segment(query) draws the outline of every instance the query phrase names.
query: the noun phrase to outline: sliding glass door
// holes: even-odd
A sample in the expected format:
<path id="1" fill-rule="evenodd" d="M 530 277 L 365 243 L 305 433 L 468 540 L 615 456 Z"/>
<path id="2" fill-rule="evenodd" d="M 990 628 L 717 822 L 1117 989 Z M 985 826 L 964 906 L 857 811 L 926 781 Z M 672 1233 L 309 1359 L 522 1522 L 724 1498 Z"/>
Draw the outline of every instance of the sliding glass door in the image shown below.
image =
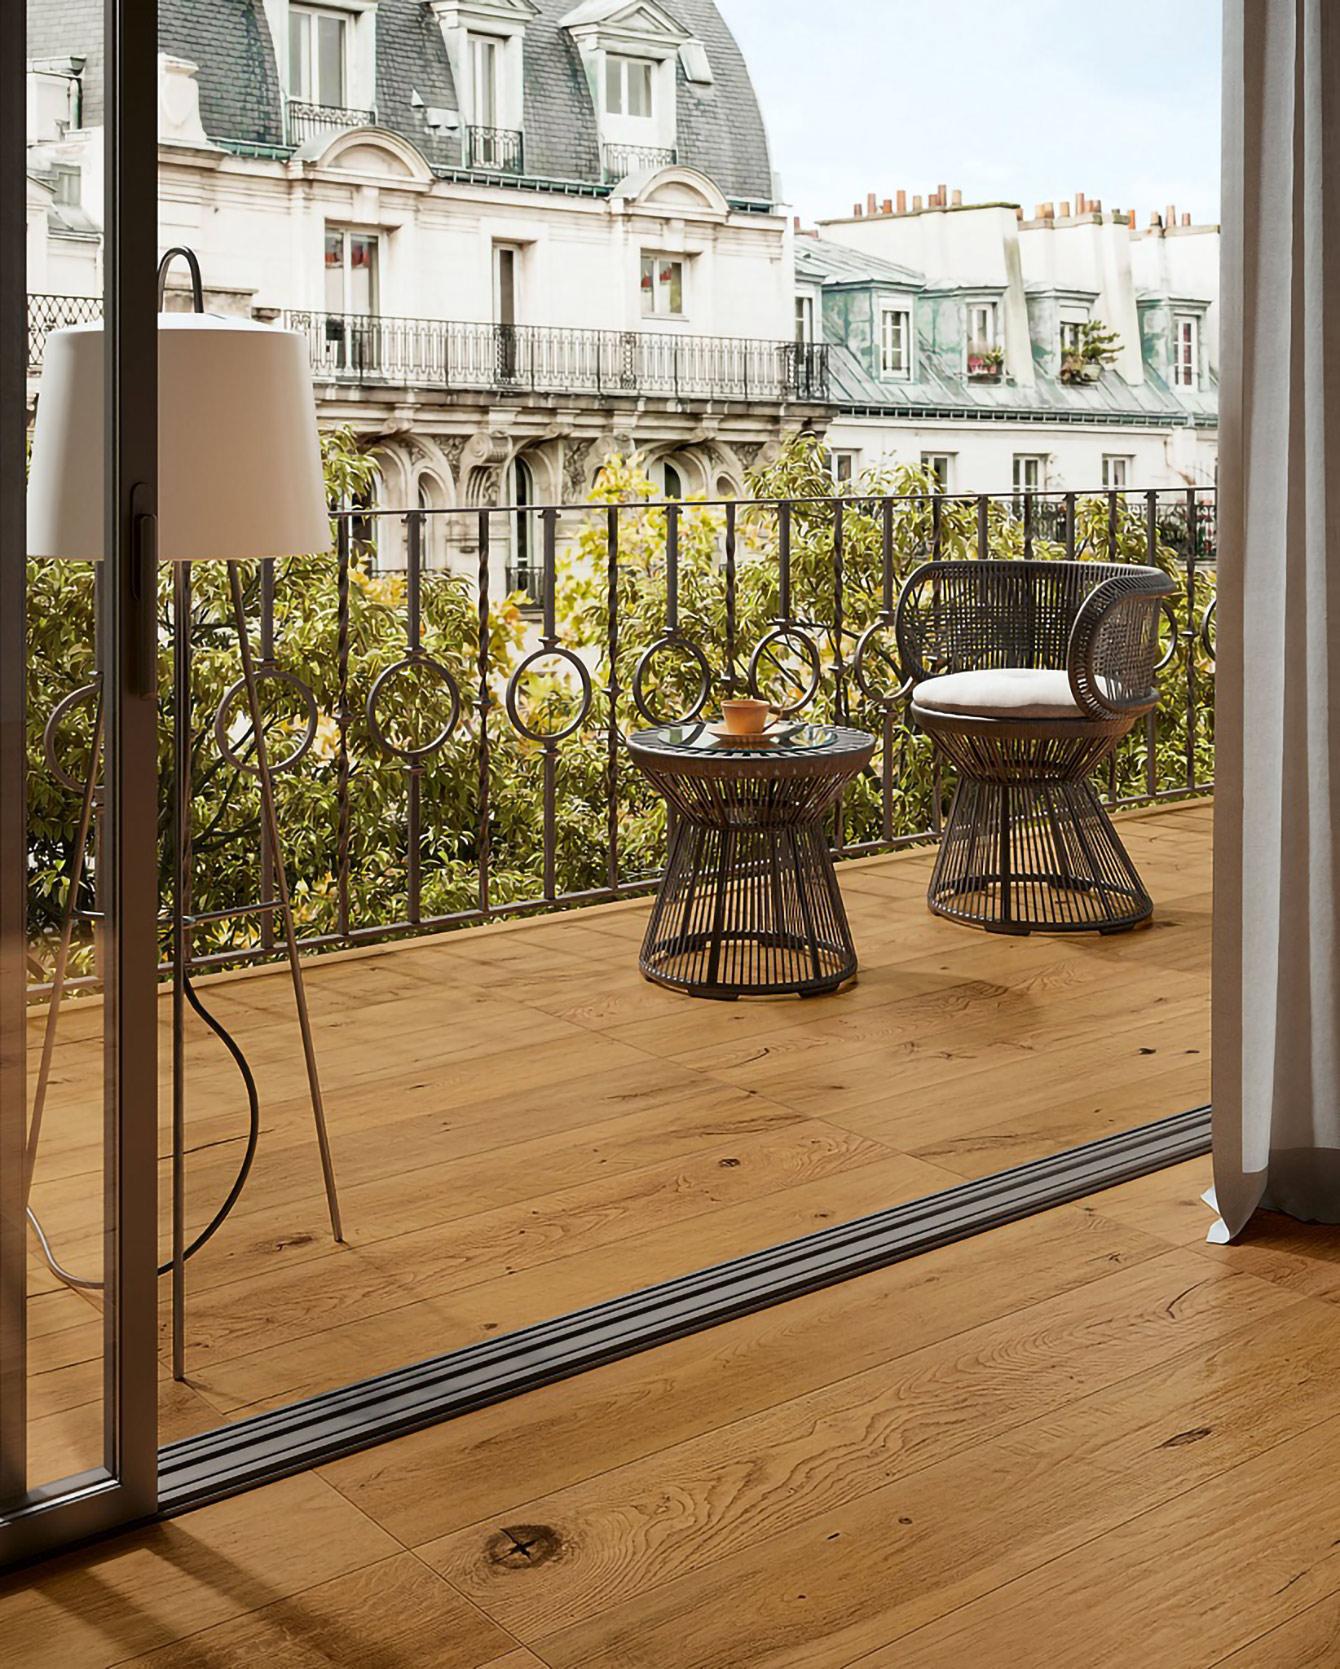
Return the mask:
<path id="1" fill-rule="evenodd" d="M 155 309 L 156 8 L 109 0 L 94 43 L 105 71 L 96 83 L 44 38 L 52 24 L 44 0 L 0 8 L 0 656 L 0 1564 L 30 1556 L 146 1514 L 156 1506 L 156 981 L 158 892 L 155 663 L 156 318 Z M 32 415 L 49 391 L 57 404 L 48 329 L 101 317 L 102 410 L 60 409 L 60 419 L 87 439 L 82 478 L 25 482 Z M 89 507 L 87 537 L 35 558 L 30 512 L 58 522 L 62 495 Z M 72 1076 L 61 1059 L 62 1039 L 97 1037 L 101 1072 Z M 60 1028 L 47 1026 L 54 997 L 63 997 Z M 80 228 L 105 226 L 102 246 Z"/>

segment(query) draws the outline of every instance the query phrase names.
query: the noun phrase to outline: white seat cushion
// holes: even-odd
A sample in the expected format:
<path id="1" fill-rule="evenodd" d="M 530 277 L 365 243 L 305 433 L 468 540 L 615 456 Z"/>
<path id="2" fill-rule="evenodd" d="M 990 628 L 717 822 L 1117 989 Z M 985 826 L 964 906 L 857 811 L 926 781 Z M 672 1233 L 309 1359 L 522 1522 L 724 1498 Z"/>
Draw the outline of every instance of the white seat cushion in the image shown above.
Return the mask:
<path id="1" fill-rule="evenodd" d="M 960 716 L 999 719 L 1075 719 L 1087 716 L 1073 698 L 1068 675 L 1065 671 L 1021 668 L 1001 668 L 940 675 L 918 683 L 913 692 L 913 705 L 928 712 Z"/>

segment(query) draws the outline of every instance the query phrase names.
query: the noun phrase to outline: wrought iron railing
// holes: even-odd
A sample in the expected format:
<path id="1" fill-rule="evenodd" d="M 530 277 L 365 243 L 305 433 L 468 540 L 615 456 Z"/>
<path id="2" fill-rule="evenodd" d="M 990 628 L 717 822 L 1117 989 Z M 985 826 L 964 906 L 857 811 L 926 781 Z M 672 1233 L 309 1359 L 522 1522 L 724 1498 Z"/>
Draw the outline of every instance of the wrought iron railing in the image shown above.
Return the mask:
<path id="1" fill-rule="evenodd" d="M 325 948 L 621 896 L 653 885 L 664 851 L 664 809 L 629 765 L 624 738 L 633 729 L 712 712 L 730 692 L 763 694 L 800 716 L 855 724 L 878 737 L 873 764 L 847 789 L 830 830 L 839 854 L 870 854 L 937 837 L 949 789 L 927 741 L 911 724 L 892 628 L 902 578 L 923 561 L 968 556 L 1068 556 L 1153 562 L 1176 576 L 1179 590 L 1165 607 L 1162 701 L 1105 767 L 1101 784 L 1112 805 L 1178 800 L 1213 787 L 1214 491 L 1174 491 L 1026 494 L 1016 518 L 1013 495 L 900 497 L 359 512 L 338 515 L 335 555 L 265 563 L 250 571 L 249 597 L 276 754 L 287 754 L 280 813 L 307 946 Z M 265 900 L 270 856 L 259 842 L 253 780 L 201 747 L 195 794 L 196 965 L 202 968 L 265 958 L 275 949 Z M 217 575 L 198 564 L 191 641 L 199 644 L 192 731 L 246 755 L 226 693 L 235 678 Z M 42 794 L 38 869 L 61 870 L 51 830 L 77 821 L 80 743 L 67 702 L 59 737 L 35 744 L 32 775 Z M 523 520 L 540 617 L 527 622 L 509 602 Z M 71 643 L 69 564 L 51 577 L 62 606 L 59 645 Z M 68 694 L 83 674 L 72 665 L 67 688 L 43 684 L 47 698 Z M 31 564 L 30 586 L 42 584 L 43 564 Z"/>
<path id="2" fill-rule="evenodd" d="M 472 125 L 465 129 L 464 160 L 466 167 L 518 175 L 524 172 L 524 140 L 521 131 L 492 127 Z"/>
<path id="3" fill-rule="evenodd" d="M 602 147 L 603 172 L 606 183 L 616 183 L 631 175 L 676 164 L 678 151 L 673 147 L 651 147 L 628 144 L 608 143 Z"/>
<path id="4" fill-rule="evenodd" d="M 50 331 L 72 325 L 94 321 L 102 317 L 102 296 L 73 296 L 38 293 L 27 296 L 27 350 L 28 366 L 31 371 L 40 370 L 43 361 L 46 338 Z"/>
<path id="5" fill-rule="evenodd" d="M 290 98 L 285 103 L 285 127 L 287 144 L 297 147 L 313 138 L 358 127 L 375 125 L 378 120 L 376 110 L 323 105 Z"/>
<path id="6" fill-rule="evenodd" d="M 828 349 L 826 344 L 680 334 L 481 323 L 291 310 L 284 315 L 286 325 L 307 335 L 314 372 L 336 380 L 375 381 L 471 389 L 516 389 L 559 393 L 646 394 L 699 399 L 827 401 L 828 394 Z"/>

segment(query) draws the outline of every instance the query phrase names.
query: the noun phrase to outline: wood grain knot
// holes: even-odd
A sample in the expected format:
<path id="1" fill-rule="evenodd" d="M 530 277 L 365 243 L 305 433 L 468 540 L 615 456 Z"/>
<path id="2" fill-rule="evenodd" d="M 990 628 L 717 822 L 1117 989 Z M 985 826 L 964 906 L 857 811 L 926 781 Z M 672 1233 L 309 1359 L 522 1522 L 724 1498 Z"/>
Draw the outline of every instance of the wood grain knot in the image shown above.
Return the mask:
<path id="1" fill-rule="evenodd" d="M 487 1563 L 509 1569 L 532 1568 L 557 1557 L 563 1546 L 562 1538 L 553 1527 L 542 1525 L 519 1525 L 501 1528 L 486 1544 L 485 1555 Z"/>

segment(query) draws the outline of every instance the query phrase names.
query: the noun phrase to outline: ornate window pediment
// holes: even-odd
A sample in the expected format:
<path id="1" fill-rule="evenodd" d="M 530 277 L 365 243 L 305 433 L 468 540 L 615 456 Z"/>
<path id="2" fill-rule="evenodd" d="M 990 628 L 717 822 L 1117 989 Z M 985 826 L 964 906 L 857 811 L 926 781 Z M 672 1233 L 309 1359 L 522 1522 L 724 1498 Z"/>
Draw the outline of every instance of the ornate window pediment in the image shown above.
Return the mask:
<path id="1" fill-rule="evenodd" d="M 671 56 L 694 36 L 673 12 L 655 0 L 584 0 L 561 19 L 561 25 L 584 44 L 610 50 L 628 48 L 659 56 Z"/>

